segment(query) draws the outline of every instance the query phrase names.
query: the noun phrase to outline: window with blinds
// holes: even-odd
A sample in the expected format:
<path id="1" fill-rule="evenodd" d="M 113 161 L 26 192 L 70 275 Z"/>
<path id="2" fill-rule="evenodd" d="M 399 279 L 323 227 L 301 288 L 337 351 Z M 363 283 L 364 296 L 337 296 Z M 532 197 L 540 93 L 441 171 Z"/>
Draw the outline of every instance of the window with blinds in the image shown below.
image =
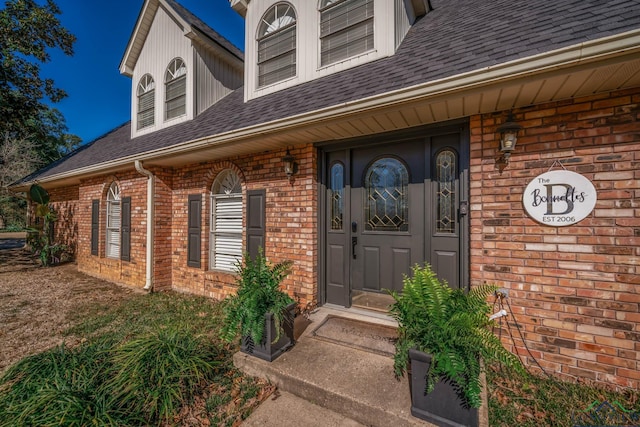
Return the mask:
<path id="1" fill-rule="evenodd" d="M 183 60 L 179 58 L 175 58 L 169 65 L 165 74 L 165 118 L 166 120 L 178 117 L 182 115 L 186 114 L 186 66 Z"/>
<path id="2" fill-rule="evenodd" d="M 210 268 L 216 270 L 235 271 L 242 258 L 242 215 L 243 205 L 241 185 L 239 176 L 232 170 L 228 169 L 219 173 L 212 187 L 211 202 L 211 213 L 210 254 Z"/>
<path id="3" fill-rule="evenodd" d="M 119 259 L 120 255 L 121 237 L 121 201 L 120 190 L 117 184 L 113 182 L 110 187 L 107 196 L 107 209 L 106 240 L 106 257 Z"/>
<path id="4" fill-rule="evenodd" d="M 139 130 L 154 125 L 155 117 L 155 83 L 151 75 L 145 74 L 140 80 L 137 91 L 138 100 L 137 123 L 137 129 Z"/>
<path id="5" fill-rule="evenodd" d="M 295 11 L 289 3 L 278 3 L 268 10 L 263 17 L 260 23 L 258 43 L 258 87 L 265 86 L 287 79 L 296 75 L 296 18 Z"/>
<path id="6" fill-rule="evenodd" d="M 322 3 L 320 29 L 321 53 L 321 66 L 328 65 L 374 49 L 374 0 L 324 0 Z"/>

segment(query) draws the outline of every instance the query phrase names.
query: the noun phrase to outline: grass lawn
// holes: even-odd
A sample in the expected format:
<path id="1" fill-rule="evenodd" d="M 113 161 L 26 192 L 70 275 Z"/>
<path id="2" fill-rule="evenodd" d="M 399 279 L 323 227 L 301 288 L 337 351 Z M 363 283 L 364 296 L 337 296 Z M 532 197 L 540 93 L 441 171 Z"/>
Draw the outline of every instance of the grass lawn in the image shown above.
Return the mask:
<path id="1" fill-rule="evenodd" d="M 220 342 L 218 333 L 221 317 L 220 304 L 205 298 L 170 293 L 148 295 L 138 294 L 113 307 L 96 306 L 94 314 L 84 312 L 80 321 L 63 333 L 70 337 L 82 337 L 81 344 L 72 348 L 62 346 L 25 358 L 6 371 L 0 383 L 0 426 L 37 425 L 45 426 L 132 425 L 234 426 L 239 424 L 263 400 L 273 391 L 273 387 L 261 381 L 243 375 L 233 367 L 232 355 L 237 349 Z"/>
<path id="2" fill-rule="evenodd" d="M 45 426 L 126 425 L 235 426 L 248 416 L 255 407 L 273 392 L 273 386 L 243 375 L 233 367 L 232 355 L 238 348 L 224 344 L 219 338 L 221 319 L 221 304 L 205 298 L 173 293 L 133 294 L 117 301 L 91 304 L 76 313 L 62 333 L 73 346 L 59 346 L 23 359 L 4 372 L 0 384 L 0 427 L 31 425 Z M 640 425 L 630 412 L 640 413 L 640 392 L 615 393 L 585 384 L 570 384 L 533 376 L 518 377 L 499 369 L 490 369 L 487 374 L 490 426 L 573 426 L 573 416 L 582 416 L 583 426 L 594 409 L 584 412 L 595 402 L 618 403 L 629 412 L 627 425 Z"/>

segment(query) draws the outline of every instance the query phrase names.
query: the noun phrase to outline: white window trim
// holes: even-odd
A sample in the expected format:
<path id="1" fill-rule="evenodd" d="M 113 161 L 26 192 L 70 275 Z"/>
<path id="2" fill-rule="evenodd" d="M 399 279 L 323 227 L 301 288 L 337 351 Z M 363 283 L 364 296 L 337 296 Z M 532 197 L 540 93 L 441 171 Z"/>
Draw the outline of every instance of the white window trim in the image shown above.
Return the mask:
<path id="1" fill-rule="evenodd" d="M 110 185 L 107 195 L 106 228 L 106 242 L 105 246 L 107 258 L 118 259 L 120 258 L 121 250 L 121 227 L 122 219 L 120 187 L 115 182 Z M 117 226 L 110 225 L 117 219 Z M 116 207 L 118 207 L 118 211 L 114 212 Z"/>
<path id="2" fill-rule="evenodd" d="M 243 229 L 242 225 L 243 213 L 243 197 L 238 174 L 230 168 L 219 173 L 212 186 L 211 197 L 211 218 L 210 222 L 209 265 L 210 270 L 230 272 L 236 273 L 238 263 L 242 260 L 243 246 Z M 240 206 L 239 211 L 239 216 L 233 217 L 238 223 L 237 230 L 231 230 L 219 231 L 216 229 L 217 221 L 217 203 L 222 200 L 239 202 Z M 221 252 L 216 249 L 217 238 L 224 237 L 233 241 L 241 250 L 236 253 L 220 253 L 231 258 L 236 258 L 232 261 L 228 261 L 226 265 L 217 265 L 216 255 Z"/>
<path id="3" fill-rule="evenodd" d="M 322 31 L 322 13 L 335 7 L 340 7 L 341 4 L 346 3 L 353 0 L 332 0 L 323 5 L 324 2 L 320 2 L 318 21 L 318 70 L 334 67 L 339 64 L 351 61 L 358 58 L 374 54 L 376 53 L 376 19 L 375 0 L 370 0 L 373 8 L 374 8 L 372 16 L 360 22 L 371 21 L 372 29 L 372 41 L 373 45 L 371 48 L 344 58 L 322 64 L 322 44 L 323 40 Z M 360 23 L 356 23 L 337 31 L 338 34 Z"/>
<path id="4" fill-rule="evenodd" d="M 256 90 L 261 90 L 284 82 L 296 78 L 298 74 L 298 17 L 297 12 L 294 6 L 287 2 L 279 2 L 268 8 L 262 16 L 258 24 L 258 33 L 256 39 L 256 61 L 255 65 L 256 69 L 255 73 L 256 83 L 255 81 Z M 293 51 L 293 60 L 294 70 L 293 74 L 282 79 L 264 84 L 260 84 L 260 80 L 261 76 L 260 71 L 262 65 L 277 58 L 291 53 Z M 295 42 L 295 46 L 291 49 L 272 58 L 260 62 L 259 59 L 260 46 L 261 42 L 271 37 L 277 37 L 279 33 L 288 31 L 293 28 L 293 35 Z M 274 10 L 274 22 L 269 22 L 265 21 L 265 17 L 271 13 Z M 278 17 L 278 7 L 286 7 L 285 14 Z M 294 16 L 287 15 L 290 10 Z"/>
<path id="5" fill-rule="evenodd" d="M 165 70 L 164 87 L 164 121 L 167 122 L 183 117 L 187 114 L 187 69 L 185 61 L 181 58 L 174 58 L 169 64 Z M 169 110 L 168 106 L 170 102 L 180 98 L 184 99 L 184 113 L 175 116 L 169 117 Z M 181 79 L 184 80 L 184 93 L 170 98 L 168 96 L 168 87 L 172 84 L 178 83 Z"/>
<path id="6" fill-rule="evenodd" d="M 137 91 L 137 113 L 136 117 L 137 129 L 138 131 L 152 127 L 155 125 L 155 82 L 153 78 L 150 74 L 145 74 L 140 80 Z M 141 110 L 141 103 L 142 97 L 151 94 L 152 97 L 151 106 L 145 110 Z M 141 112 L 151 112 L 151 123 L 144 126 L 141 125 Z"/>

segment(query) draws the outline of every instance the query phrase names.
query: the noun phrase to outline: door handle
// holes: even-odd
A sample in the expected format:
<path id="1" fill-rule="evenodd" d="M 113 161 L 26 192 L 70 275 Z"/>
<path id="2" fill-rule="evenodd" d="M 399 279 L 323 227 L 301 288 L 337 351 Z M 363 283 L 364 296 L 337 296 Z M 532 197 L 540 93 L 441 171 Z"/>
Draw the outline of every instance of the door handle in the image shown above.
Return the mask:
<path id="1" fill-rule="evenodd" d="M 356 259 L 356 248 L 358 240 L 357 237 L 352 237 L 352 255 L 353 259 Z"/>

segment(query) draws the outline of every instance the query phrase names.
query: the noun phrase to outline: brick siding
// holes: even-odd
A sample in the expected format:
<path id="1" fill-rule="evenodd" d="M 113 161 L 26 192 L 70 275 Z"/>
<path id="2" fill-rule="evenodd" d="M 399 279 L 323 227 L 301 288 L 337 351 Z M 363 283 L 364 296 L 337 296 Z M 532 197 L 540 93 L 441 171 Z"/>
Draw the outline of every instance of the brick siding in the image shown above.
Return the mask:
<path id="1" fill-rule="evenodd" d="M 508 289 L 512 314 L 522 327 L 528 349 L 545 370 L 569 379 L 586 378 L 625 387 L 640 387 L 640 96 L 640 89 L 598 95 L 514 110 L 514 118 L 523 128 L 509 166 L 501 175 L 494 167 L 498 145 L 496 129 L 505 119 L 507 112 L 470 117 L 471 153 L 470 177 L 471 215 L 471 285 L 489 282 Z M 243 192 L 264 188 L 267 194 L 265 255 L 272 261 L 293 260 L 293 271 L 282 286 L 302 303 L 315 302 L 318 294 L 318 225 L 317 150 L 310 144 L 291 150 L 300 168 L 291 183 L 284 174 L 282 160 L 285 150 L 259 153 L 174 168 L 148 168 L 155 174 L 154 283 L 157 290 L 170 289 L 221 299 L 235 291 L 234 275 L 209 269 L 210 189 L 218 172 L 232 167 L 241 178 Z M 76 254 L 80 271 L 119 283 L 142 288 L 145 282 L 146 246 L 146 177 L 132 170 L 83 180 L 80 185 L 51 191 L 53 201 L 62 218 L 56 229 L 70 242 L 77 241 Z M 549 170 L 557 159 L 568 169 L 590 178 L 598 192 L 598 202 L 592 214 L 576 225 L 556 228 L 542 225 L 529 218 L 522 208 L 522 191 L 532 178 Z M 105 258 L 105 227 L 106 193 L 112 181 L 119 183 L 123 197 L 132 196 L 131 262 Z M 201 268 L 187 267 L 187 202 L 190 194 L 202 194 Z M 101 200 L 99 257 L 90 254 L 91 222 L 91 202 L 94 198 Z M 535 369 L 531 356 L 518 336 L 513 344 L 505 333 L 505 343 Z"/>
<path id="2" fill-rule="evenodd" d="M 586 378 L 625 387 L 640 388 L 640 127 L 640 90 L 634 89 L 514 110 L 514 118 L 523 127 L 509 165 L 501 175 L 496 169 L 494 157 L 498 148 L 496 129 L 505 119 L 507 112 L 471 117 L 471 285 L 489 282 L 510 290 L 510 302 L 514 317 L 522 325 L 527 344 L 533 355 L 546 370 L 568 378 Z M 528 217 L 521 203 L 523 190 L 534 177 L 548 171 L 557 159 L 568 170 L 579 173 L 591 180 L 599 193 L 595 210 L 583 221 L 567 227 L 552 227 L 541 225 Z M 504 342 L 535 368 L 523 342 L 517 339 L 514 347 L 507 335 Z"/>

